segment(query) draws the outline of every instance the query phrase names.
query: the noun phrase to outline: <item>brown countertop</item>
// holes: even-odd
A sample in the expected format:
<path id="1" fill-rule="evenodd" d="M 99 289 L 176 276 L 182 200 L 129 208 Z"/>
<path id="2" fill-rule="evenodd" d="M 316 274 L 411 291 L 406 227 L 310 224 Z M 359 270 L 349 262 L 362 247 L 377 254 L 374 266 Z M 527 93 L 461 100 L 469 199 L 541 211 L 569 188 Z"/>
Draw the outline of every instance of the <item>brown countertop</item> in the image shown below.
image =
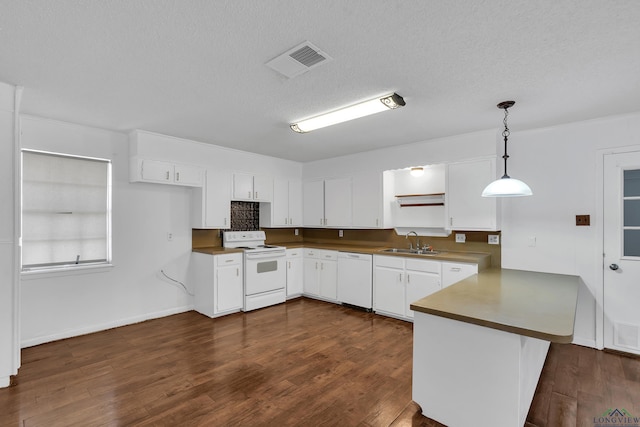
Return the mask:
<path id="1" fill-rule="evenodd" d="M 243 249 L 230 248 L 226 248 L 219 246 L 211 246 L 209 247 L 193 248 L 191 252 L 195 252 L 212 255 L 216 255 L 232 253 L 241 253 Z"/>
<path id="2" fill-rule="evenodd" d="M 553 342 L 562 343 L 571 343 L 573 338 L 575 315 L 580 278 L 576 276 L 505 269 L 488 269 L 411 304 L 411 310 L 439 316 Z"/>
<path id="3" fill-rule="evenodd" d="M 411 257 L 421 259 L 429 259 L 441 261 L 447 261 L 478 264 L 478 271 L 491 267 L 491 255 L 487 253 L 471 252 L 444 251 L 436 255 L 427 255 L 381 252 L 389 247 L 383 246 L 370 246 L 348 245 L 317 243 L 304 243 L 296 242 L 294 243 L 277 243 L 276 246 L 283 246 L 289 249 L 294 248 L 308 248 L 334 250 L 344 252 L 351 252 L 378 255 L 392 256 Z M 237 252 L 241 252 L 241 249 L 229 249 L 218 246 L 213 246 L 209 247 L 195 248 L 191 251 L 201 253 L 214 255 Z"/>
<path id="4" fill-rule="evenodd" d="M 351 252 L 378 255 L 392 256 L 411 257 L 421 259 L 431 259 L 435 260 L 478 264 L 478 270 L 482 270 L 490 267 L 491 263 L 491 256 L 489 253 L 469 252 L 443 251 L 436 255 L 428 255 L 428 256 L 416 254 L 401 253 L 381 252 L 389 246 L 367 246 L 349 245 L 316 243 L 304 243 L 296 242 L 291 244 L 283 243 L 278 243 L 277 245 L 289 248 L 310 248 L 331 250 L 335 250 L 343 252 Z"/>

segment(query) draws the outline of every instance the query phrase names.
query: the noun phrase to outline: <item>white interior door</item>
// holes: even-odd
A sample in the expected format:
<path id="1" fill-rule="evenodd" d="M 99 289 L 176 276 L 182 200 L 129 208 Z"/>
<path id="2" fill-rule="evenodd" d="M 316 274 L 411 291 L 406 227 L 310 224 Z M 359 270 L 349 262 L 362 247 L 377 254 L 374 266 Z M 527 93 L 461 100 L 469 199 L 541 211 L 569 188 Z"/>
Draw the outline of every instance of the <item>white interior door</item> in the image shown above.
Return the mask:
<path id="1" fill-rule="evenodd" d="M 603 168 L 604 176 L 603 196 L 604 212 L 603 236 L 604 258 L 604 298 L 603 302 L 604 318 L 604 347 L 631 353 L 640 354 L 640 175 L 640 152 L 605 155 Z"/>

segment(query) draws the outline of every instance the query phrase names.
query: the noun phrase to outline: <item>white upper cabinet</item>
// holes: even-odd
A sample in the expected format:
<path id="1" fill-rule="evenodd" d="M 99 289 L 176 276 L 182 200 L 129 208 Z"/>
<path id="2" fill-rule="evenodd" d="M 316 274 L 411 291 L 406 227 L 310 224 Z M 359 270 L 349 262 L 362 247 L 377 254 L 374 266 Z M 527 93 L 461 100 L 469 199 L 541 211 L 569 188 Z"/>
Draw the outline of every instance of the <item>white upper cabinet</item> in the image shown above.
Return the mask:
<path id="1" fill-rule="evenodd" d="M 261 201 L 268 202 L 272 201 L 272 192 L 273 180 L 270 176 L 242 173 L 233 173 L 233 200 L 248 201 Z"/>
<path id="2" fill-rule="evenodd" d="M 230 222 L 230 210 L 231 174 L 225 171 L 219 171 L 212 169 L 207 169 L 205 173 L 205 179 L 204 186 L 200 189 L 194 189 L 192 195 L 191 224 L 192 228 L 229 228 Z"/>
<path id="3" fill-rule="evenodd" d="M 260 227 L 285 227 L 302 226 L 302 185 L 300 180 L 289 180 L 285 178 L 274 178 L 273 183 L 273 190 L 272 203 L 268 204 L 264 203 L 260 205 Z"/>
<path id="4" fill-rule="evenodd" d="M 383 226 L 382 213 L 383 204 L 382 173 L 376 172 L 370 172 L 356 175 L 352 177 L 352 226 L 359 228 L 380 228 Z"/>
<path id="5" fill-rule="evenodd" d="M 325 227 L 324 204 L 324 180 L 320 179 L 321 180 L 305 181 L 303 184 L 303 225 L 306 227 Z"/>
<path id="6" fill-rule="evenodd" d="M 340 178 L 306 181 L 303 185 L 303 222 L 305 227 L 350 227 L 352 222 L 352 201 L 351 178 Z"/>
<path id="7" fill-rule="evenodd" d="M 486 198 L 481 196 L 482 191 L 488 184 L 496 179 L 496 170 L 495 159 L 491 158 L 448 164 L 447 169 L 447 178 L 446 205 L 448 222 L 446 227 L 452 230 L 485 231 L 495 231 L 500 229 L 499 204 L 498 198 Z"/>
<path id="8" fill-rule="evenodd" d="M 142 182 L 157 183 L 186 186 L 199 187 L 203 185 L 204 168 L 193 165 L 179 164 L 168 162 L 134 157 L 130 159 L 130 182 Z"/>
<path id="9" fill-rule="evenodd" d="M 335 179 L 329 179 L 325 180 L 325 191 L 324 202 L 325 224 L 328 227 L 350 227 L 352 224 L 352 197 L 351 178 L 337 178 Z"/>

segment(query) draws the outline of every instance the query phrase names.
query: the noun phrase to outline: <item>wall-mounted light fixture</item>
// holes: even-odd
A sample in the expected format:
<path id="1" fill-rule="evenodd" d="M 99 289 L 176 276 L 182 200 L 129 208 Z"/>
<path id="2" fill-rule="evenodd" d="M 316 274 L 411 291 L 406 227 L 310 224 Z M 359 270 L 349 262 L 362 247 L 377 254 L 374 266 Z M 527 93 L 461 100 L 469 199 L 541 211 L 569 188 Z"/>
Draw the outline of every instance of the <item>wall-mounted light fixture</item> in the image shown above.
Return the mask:
<path id="1" fill-rule="evenodd" d="M 405 105 L 404 99 L 395 93 L 393 93 L 339 109 L 331 112 L 320 115 L 291 124 L 290 127 L 293 131 L 300 133 L 305 133 L 317 129 L 355 119 L 380 112 L 398 108 Z"/>
<path id="2" fill-rule="evenodd" d="M 502 156 L 504 160 L 504 175 L 499 179 L 489 184 L 482 193 L 482 197 L 515 197 L 528 196 L 532 195 L 532 191 L 528 185 L 521 181 L 510 177 L 507 173 L 507 160 L 509 157 L 507 153 L 507 143 L 510 132 L 507 125 L 508 109 L 514 105 L 516 101 L 504 101 L 496 105 L 497 107 L 504 110 L 504 117 L 503 121 L 504 125 L 504 129 L 502 133 L 504 140 L 504 155 Z"/>
<path id="3" fill-rule="evenodd" d="M 411 166 L 410 171 L 411 176 L 415 177 L 419 177 L 424 175 L 424 168 L 422 167 L 412 167 Z"/>

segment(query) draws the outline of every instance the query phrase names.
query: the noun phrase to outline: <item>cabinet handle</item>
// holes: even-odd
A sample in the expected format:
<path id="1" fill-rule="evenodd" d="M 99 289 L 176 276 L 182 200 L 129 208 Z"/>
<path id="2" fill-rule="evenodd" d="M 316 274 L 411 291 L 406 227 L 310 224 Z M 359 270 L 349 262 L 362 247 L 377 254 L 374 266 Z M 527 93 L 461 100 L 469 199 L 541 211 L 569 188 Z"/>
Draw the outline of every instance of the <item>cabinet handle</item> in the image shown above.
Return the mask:
<path id="1" fill-rule="evenodd" d="M 399 281 L 402 282 L 402 273 L 400 273 L 399 276 Z"/>
<path id="2" fill-rule="evenodd" d="M 288 224 L 288 220 L 289 219 L 285 218 L 285 222 L 283 223 Z"/>
<path id="3" fill-rule="evenodd" d="M 321 217 L 320 221 L 320 225 L 323 225 L 323 220 Z"/>
<path id="4" fill-rule="evenodd" d="M 255 192 L 254 195 L 254 199 L 258 199 L 258 192 Z"/>
<path id="5" fill-rule="evenodd" d="M 321 263 L 320 264 L 320 270 L 323 270 L 323 265 L 325 264 Z"/>
<path id="6" fill-rule="evenodd" d="M 169 175 L 170 177 L 169 173 L 170 175 L 169 171 L 166 171 L 166 180 L 169 180 Z"/>
<path id="7" fill-rule="evenodd" d="M 410 283 L 410 274 L 407 274 L 407 283 Z"/>
<path id="8" fill-rule="evenodd" d="M 325 227 L 327 224 L 327 220 L 325 217 L 324 222 Z"/>
<path id="9" fill-rule="evenodd" d="M 452 267 L 451 266 L 450 271 L 454 272 L 458 272 L 462 270 L 461 269 L 460 267 Z"/>
<path id="10" fill-rule="evenodd" d="M 235 260 L 231 259 L 229 259 L 225 261 L 227 263 L 232 262 Z"/>
<path id="11" fill-rule="evenodd" d="M 379 219 L 376 219 L 376 227 L 380 226 L 379 225 Z"/>
<path id="12" fill-rule="evenodd" d="M 453 217 L 450 217 L 450 226 L 453 226 Z"/>
<path id="13" fill-rule="evenodd" d="M 236 269 L 237 276 L 239 276 L 239 268 Z"/>
<path id="14" fill-rule="evenodd" d="M 176 181 L 180 181 L 180 174 L 178 171 L 176 174 Z"/>
<path id="15" fill-rule="evenodd" d="M 227 218 L 225 218 L 227 217 L 223 218 L 223 223 L 226 227 L 227 223 Z"/>
<path id="16" fill-rule="evenodd" d="M 317 271 L 318 268 L 318 263 L 316 260 L 315 267 Z"/>
<path id="17" fill-rule="evenodd" d="M 248 198 L 251 199 L 252 192 L 250 191 L 248 191 Z"/>
<path id="18" fill-rule="evenodd" d="M 291 263 L 292 262 L 288 261 L 288 269 L 292 268 L 291 267 Z"/>

